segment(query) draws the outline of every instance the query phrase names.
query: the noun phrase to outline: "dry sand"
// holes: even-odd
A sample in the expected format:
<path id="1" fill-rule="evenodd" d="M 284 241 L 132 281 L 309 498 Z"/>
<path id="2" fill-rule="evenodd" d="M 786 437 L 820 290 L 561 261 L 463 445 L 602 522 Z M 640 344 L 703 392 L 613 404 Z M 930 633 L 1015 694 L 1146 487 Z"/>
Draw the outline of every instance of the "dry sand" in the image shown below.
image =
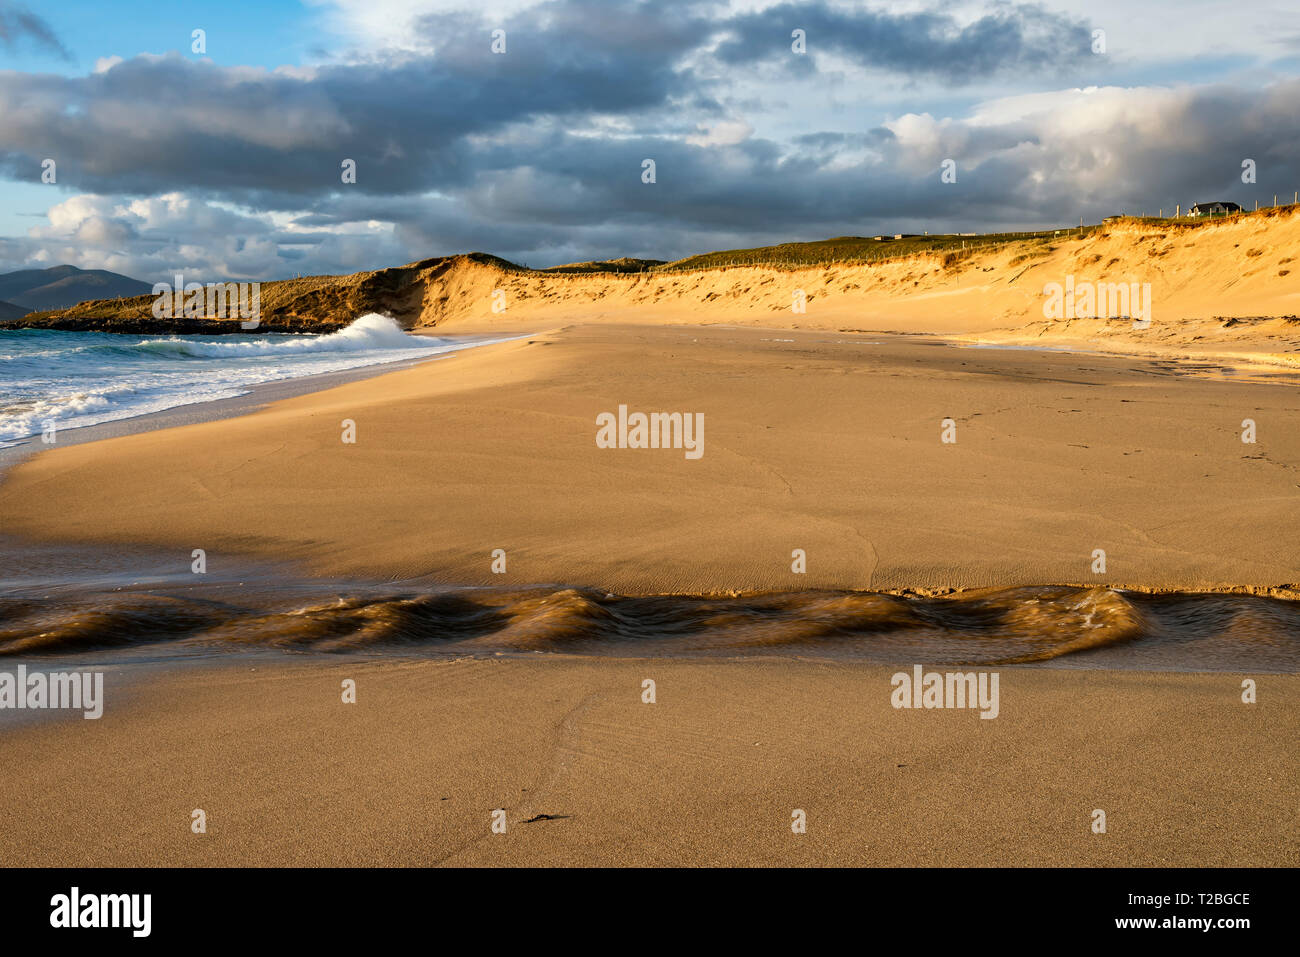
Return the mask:
<path id="1" fill-rule="evenodd" d="M 1257 705 L 1241 704 L 1238 676 L 1002 669 L 1000 717 L 982 721 L 974 711 L 896 711 L 889 705 L 889 669 L 792 661 L 512 659 L 384 661 L 348 659 L 267 662 L 250 659 L 142 674 L 109 673 L 105 716 L 96 722 L 67 715 L 6 735 L 0 753 L 0 861 L 7 865 L 614 865 L 653 864 L 870 865 L 1294 865 L 1299 863 L 1295 750 L 1298 676 L 1262 676 Z M 357 681 L 357 704 L 340 703 L 344 678 Z M 195 807 L 207 814 L 208 834 L 190 832 Z M 795 808 L 807 812 L 807 834 L 790 831 Z M 641 703 L 642 680 L 657 683 L 657 703 Z M 506 810 L 506 834 L 490 833 L 491 815 Z M 1091 833 L 1093 810 L 1106 811 L 1106 834 Z"/>
<path id="2" fill-rule="evenodd" d="M 244 552 L 302 563 L 313 572 L 383 578 L 427 575 L 451 583 L 590 585 L 623 592 L 696 592 L 799 587 L 934 588 L 1066 583 L 1182 588 L 1283 585 L 1300 581 L 1295 541 L 1300 541 L 1300 402 L 1294 385 L 1175 375 L 1175 364 L 1133 358 L 954 347 L 922 338 L 740 328 L 598 325 L 565 328 L 274 404 L 253 415 L 54 449 L 16 467 L 0 485 L 0 529 L 18 536 L 64 542 L 127 542 L 171 547 L 186 567 L 193 548 L 204 548 L 213 568 Z M 679 450 L 597 449 L 596 416 L 622 404 L 639 411 L 703 412 L 705 455 L 692 462 Z M 490 553 L 507 550 L 507 575 L 490 574 Z M 791 552 L 807 551 L 807 575 L 791 573 Z M 956 444 L 941 444 L 941 420 L 957 422 Z M 1257 423 L 1258 444 L 1242 444 L 1242 420 Z M 344 419 L 356 422 L 356 445 L 340 441 Z M 1094 549 L 1107 552 L 1107 572 L 1092 573 Z"/>

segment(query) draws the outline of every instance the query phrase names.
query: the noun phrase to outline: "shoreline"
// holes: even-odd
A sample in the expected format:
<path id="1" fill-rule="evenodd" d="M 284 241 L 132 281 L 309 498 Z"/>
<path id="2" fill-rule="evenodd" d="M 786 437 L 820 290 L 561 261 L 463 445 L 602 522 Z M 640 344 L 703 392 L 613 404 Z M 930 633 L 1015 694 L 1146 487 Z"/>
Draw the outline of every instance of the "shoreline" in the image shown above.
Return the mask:
<path id="1" fill-rule="evenodd" d="M 60 429 L 57 446 L 67 446 L 221 420 L 255 413 L 279 401 L 329 390 L 340 385 L 372 378 L 425 363 L 452 358 L 467 349 L 460 349 L 452 352 L 376 363 L 369 365 L 253 384 L 244 394 L 224 398 L 183 404 L 86 426 Z M 0 447 L 0 483 L 7 470 L 39 452 L 53 450 L 41 444 L 40 435 L 32 435 Z M 448 334 L 427 330 L 415 330 L 408 335 L 444 338 Z M 504 337 L 531 334 L 503 332 Z"/>

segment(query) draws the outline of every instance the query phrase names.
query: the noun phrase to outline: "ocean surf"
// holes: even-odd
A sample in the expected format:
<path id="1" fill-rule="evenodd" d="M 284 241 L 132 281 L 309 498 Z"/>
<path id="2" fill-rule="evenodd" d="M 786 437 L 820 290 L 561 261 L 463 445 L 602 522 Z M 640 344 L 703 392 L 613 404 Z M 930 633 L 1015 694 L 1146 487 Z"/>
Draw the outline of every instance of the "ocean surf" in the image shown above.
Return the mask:
<path id="1" fill-rule="evenodd" d="M 368 313 L 337 332 L 322 335 L 272 334 L 146 336 L 28 329 L 0 331 L 0 448 L 33 436 L 105 423 L 187 405 L 244 395 L 260 384 L 446 354 L 504 340 L 482 336 L 437 337 L 409 335 L 389 317 Z"/>

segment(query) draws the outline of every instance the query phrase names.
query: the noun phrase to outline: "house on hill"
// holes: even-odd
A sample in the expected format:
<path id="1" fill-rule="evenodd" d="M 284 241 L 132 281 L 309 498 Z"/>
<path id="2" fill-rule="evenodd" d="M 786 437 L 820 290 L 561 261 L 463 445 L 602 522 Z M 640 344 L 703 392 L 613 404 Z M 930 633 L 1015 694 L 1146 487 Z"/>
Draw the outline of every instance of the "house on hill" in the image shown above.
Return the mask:
<path id="1" fill-rule="evenodd" d="M 1215 202 L 1199 203 L 1191 207 L 1188 211 L 1187 216 L 1220 216 L 1241 211 L 1241 206 L 1235 202 L 1221 201 L 1213 201 Z"/>

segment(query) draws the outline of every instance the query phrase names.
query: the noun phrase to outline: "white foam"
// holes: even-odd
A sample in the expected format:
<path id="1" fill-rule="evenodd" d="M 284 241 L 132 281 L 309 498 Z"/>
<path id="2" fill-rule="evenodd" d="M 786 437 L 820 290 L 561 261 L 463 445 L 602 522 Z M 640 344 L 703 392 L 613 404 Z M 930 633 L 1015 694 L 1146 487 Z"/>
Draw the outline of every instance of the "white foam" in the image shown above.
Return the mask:
<path id="1" fill-rule="evenodd" d="M 507 340 L 503 338 L 413 336 L 403 331 L 392 318 L 372 313 L 362 316 L 337 332 L 323 335 L 239 334 L 221 338 L 189 336 L 143 339 L 105 334 L 37 331 L 0 332 L 0 447 L 39 433 L 51 419 L 59 429 L 73 429 L 193 404 L 247 394 L 254 385 L 446 353 Z"/>
<path id="2" fill-rule="evenodd" d="M 172 337 L 144 341 L 137 347 L 143 351 L 185 357 L 214 359 L 255 356 L 288 356 L 317 353 L 357 352 L 402 349 L 429 349 L 430 338 L 410 335 L 404 332 L 392 318 L 372 313 L 356 319 L 344 329 L 326 335 L 275 339 L 264 337 L 250 341 L 195 340 Z"/>

